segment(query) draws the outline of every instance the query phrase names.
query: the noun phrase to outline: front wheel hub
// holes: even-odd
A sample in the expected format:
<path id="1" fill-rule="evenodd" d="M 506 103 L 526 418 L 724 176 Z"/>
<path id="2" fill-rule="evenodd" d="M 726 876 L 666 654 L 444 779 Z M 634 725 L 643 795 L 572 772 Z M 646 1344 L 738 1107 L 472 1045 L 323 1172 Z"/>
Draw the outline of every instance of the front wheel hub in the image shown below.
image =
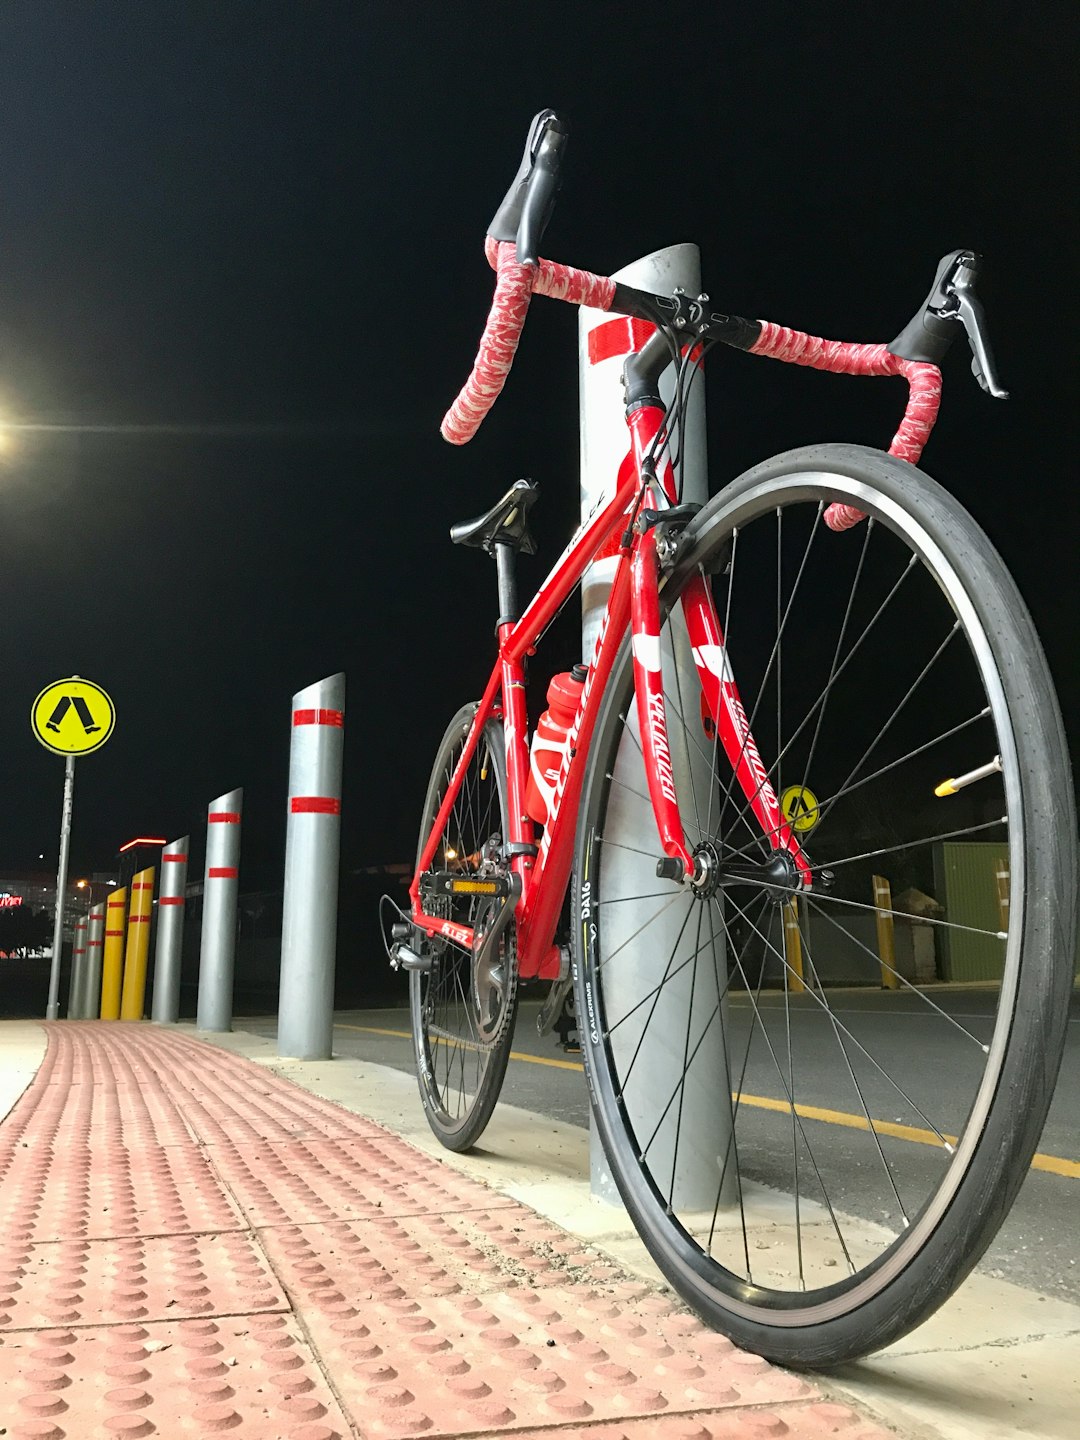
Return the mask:
<path id="1" fill-rule="evenodd" d="M 751 886 L 764 890 L 775 904 L 782 905 L 804 890 L 794 858 L 785 850 L 775 850 L 765 862 L 757 862 L 742 856 L 723 859 L 714 841 L 706 841 L 699 844 L 693 852 L 694 870 L 689 882 L 695 893 L 703 899 L 709 899 L 717 890 L 738 886 Z"/>

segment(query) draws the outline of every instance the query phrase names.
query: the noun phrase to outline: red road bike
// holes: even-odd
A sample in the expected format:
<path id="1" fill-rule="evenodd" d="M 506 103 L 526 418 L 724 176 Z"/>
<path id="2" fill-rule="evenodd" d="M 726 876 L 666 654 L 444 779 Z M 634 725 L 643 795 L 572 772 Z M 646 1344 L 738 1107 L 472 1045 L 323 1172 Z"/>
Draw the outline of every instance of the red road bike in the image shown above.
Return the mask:
<path id="1" fill-rule="evenodd" d="M 630 351 L 623 367 L 628 450 L 616 477 L 527 606 L 517 603 L 515 554 L 534 549 L 527 522 L 538 490 L 519 480 L 487 514 L 453 528 L 452 539 L 494 555 L 499 578 L 498 660 L 481 699 L 455 714 L 441 742 L 428 789 L 410 901 L 387 938 L 393 964 L 407 968 L 420 1091 L 432 1129 L 450 1149 L 469 1148 L 487 1125 L 504 1078 L 522 982 L 552 982 L 538 1025 L 550 1030 L 572 983 L 594 1116 L 621 1196 L 657 1263 L 691 1306 L 746 1347 L 790 1364 L 825 1365 L 879 1348 L 918 1323 L 954 1290 L 993 1238 L 1033 1158 L 1061 1056 L 1075 947 L 1075 822 L 1061 718 L 1037 637 L 1008 573 L 981 530 L 946 491 L 914 467 L 937 416 L 944 351 L 966 332 L 982 387 L 1001 396 L 975 286 L 978 257 L 966 250 L 944 257 L 925 305 L 891 345 L 849 345 L 713 311 L 707 296 L 655 295 L 538 257 L 568 132 L 553 112 L 541 113 L 486 244 L 497 287 L 473 373 L 442 425 L 449 442 L 467 442 L 502 388 L 534 293 L 610 312 Z M 688 389 L 715 344 L 836 372 L 906 378 L 908 406 L 888 454 L 854 445 L 816 444 L 759 464 L 700 507 L 682 501 L 678 441 Z M 595 558 L 617 555 L 616 575 L 541 826 L 530 812 L 526 661 Z M 996 901 L 940 904 L 948 868 L 975 860 L 996 867 Z M 927 982 L 968 975 L 989 982 L 967 990 Z M 674 374 L 673 399 L 661 401 L 663 372 Z"/>

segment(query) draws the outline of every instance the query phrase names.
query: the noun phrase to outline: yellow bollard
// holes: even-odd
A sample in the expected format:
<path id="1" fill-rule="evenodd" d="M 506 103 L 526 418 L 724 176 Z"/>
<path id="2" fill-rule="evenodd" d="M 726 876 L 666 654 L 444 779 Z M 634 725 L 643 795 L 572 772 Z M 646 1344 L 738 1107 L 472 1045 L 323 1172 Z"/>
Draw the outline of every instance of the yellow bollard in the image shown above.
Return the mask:
<path id="1" fill-rule="evenodd" d="M 889 882 L 885 877 L 874 875 L 873 882 L 878 944 L 881 967 L 881 983 L 883 988 L 899 990 L 900 983 L 896 968 L 891 889 Z"/>
<path id="2" fill-rule="evenodd" d="M 121 1020 L 141 1020 L 143 1017 L 152 905 L 154 871 L 152 867 L 135 874 L 131 885 L 132 900 L 129 918 L 120 1015 Z"/>
<path id="3" fill-rule="evenodd" d="M 1002 932 L 1007 933 L 1009 928 L 1010 900 L 1010 870 L 1008 858 L 1002 858 L 996 862 L 995 871 L 995 878 L 999 911 L 999 927 Z"/>
<path id="4" fill-rule="evenodd" d="M 797 897 L 783 905 L 784 948 L 788 967 L 787 972 L 787 987 L 792 994 L 805 993 L 806 988 L 803 977 L 803 963 L 801 937 Z"/>
<path id="5" fill-rule="evenodd" d="M 121 988 L 125 931 L 126 889 L 118 889 L 111 892 L 106 903 L 106 923 L 104 937 L 100 1007 L 100 1019 L 105 1020 L 117 1020 L 120 1016 Z"/>

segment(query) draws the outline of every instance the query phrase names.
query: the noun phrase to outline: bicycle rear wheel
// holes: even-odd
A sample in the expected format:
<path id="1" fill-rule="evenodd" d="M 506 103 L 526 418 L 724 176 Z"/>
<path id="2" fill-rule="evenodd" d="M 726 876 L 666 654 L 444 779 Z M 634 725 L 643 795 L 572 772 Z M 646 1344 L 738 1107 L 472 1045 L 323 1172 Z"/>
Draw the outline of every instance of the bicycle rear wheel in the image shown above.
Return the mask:
<path id="1" fill-rule="evenodd" d="M 1071 780 L 1058 706 L 1036 634 L 1008 573 L 983 533 L 950 495 L 912 466 L 861 447 L 825 445 L 792 452 L 755 468 L 715 497 L 686 532 L 663 590 L 667 715 L 677 789 L 690 849 L 710 844 L 722 865 L 771 853 L 716 741 L 687 648 L 677 599 L 690 578 L 702 576 L 712 591 L 731 667 L 771 784 L 783 793 L 815 876 L 809 893 L 743 878 L 698 895 L 655 876 L 659 852 L 638 739 L 629 646 L 617 664 L 597 730 L 583 797 L 576 869 L 574 959 L 585 1063 L 596 1121 L 621 1195 L 656 1262 L 689 1303 L 742 1346 L 789 1365 L 817 1368 L 877 1350 L 918 1324 L 954 1291 L 992 1240 L 1026 1173 L 1049 1105 L 1064 1041 L 1076 943 L 1076 844 Z M 835 535 L 821 519 L 834 500 L 869 513 L 856 530 Z M 938 783 L 985 770 L 983 777 L 939 798 Z"/>
<path id="2" fill-rule="evenodd" d="M 429 943 L 431 970 L 410 974 L 411 1025 L 419 1086 L 428 1122 L 443 1146 L 461 1152 L 473 1146 L 489 1121 L 500 1092 L 512 1042 L 517 1003 L 515 927 L 512 921 L 502 936 L 496 961 L 480 974 L 469 950 L 448 939 L 433 938 Z M 507 827 L 505 766 L 500 728 L 489 721 L 477 745 L 436 850 L 436 868 L 457 869 L 464 875 L 486 875 L 496 871 Z M 419 858 L 463 750 L 477 706 L 464 706 L 450 723 L 438 750 L 426 797 L 418 849 Z M 427 901 L 427 912 L 473 928 L 482 928 L 488 901 L 481 897 L 460 895 Z"/>

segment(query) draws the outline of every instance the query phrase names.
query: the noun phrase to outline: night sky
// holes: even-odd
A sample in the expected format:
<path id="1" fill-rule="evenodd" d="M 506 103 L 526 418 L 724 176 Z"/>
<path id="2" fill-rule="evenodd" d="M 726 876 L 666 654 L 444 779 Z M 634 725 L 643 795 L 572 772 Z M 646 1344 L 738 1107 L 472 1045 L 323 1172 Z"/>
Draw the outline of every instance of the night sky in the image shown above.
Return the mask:
<path id="1" fill-rule="evenodd" d="M 78 764 L 72 873 L 110 869 L 118 846 L 136 833 L 202 836 L 207 801 L 238 784 L 246 788 L 244 888 L 281 884 L 291 693 L 339 668 L 348 674 L 345 865 L 408 859 L 434 749 L 450 714 L 480 691 L 493 656 L 494 570 L 481 554 L 450 547 L 448 525 L 483 510 L 520 474 L 540 482 L 539 558 L 523 565 L 523 584 L 544 574 L 577 518 L 576 319 L 568 307 L 537 301 L 506 394 L 474 444 L 457 451 L 440 441 L 437 423 L 470 366 L 492 285 L 482 235 L 517 165 L 530 116 L 549 104 L 572 123 L 566 178 L 544 253 L 604 273 L 674 240 L 697 239 L 715 305 L 844 339 L 890 340 L 927 293 L 940 255 L 965 244 L 986 255 L 984 300 L 1009 403 L 993 402 L 975 386 L 959 341 L 946 365 L 942 417 L 923 464 L 972 510 L 1012 568 L 1043 635 L 1074 745 L 1077 737 L 1075 376 L 1076 8 L 1069 3 L 508 5 L 209 0 L 186 4 L 7 0 L 0 17 L 0 416 L 13 424 L 0 457 L 0 869 L 55 866 L 63 765 L 31 738 L 28 707 L 46 682 L 78 672 L 112 692 L 119 718 L 108 746 Z M 903 386 L 825 376 L 717 350 L 708 362 L 712 489 L 773 452 L 823 439 L 887 445 L 903 404 Z M 534 670 L 534 702 L 548 673 L 574 662 L 572 618 Z"/>

